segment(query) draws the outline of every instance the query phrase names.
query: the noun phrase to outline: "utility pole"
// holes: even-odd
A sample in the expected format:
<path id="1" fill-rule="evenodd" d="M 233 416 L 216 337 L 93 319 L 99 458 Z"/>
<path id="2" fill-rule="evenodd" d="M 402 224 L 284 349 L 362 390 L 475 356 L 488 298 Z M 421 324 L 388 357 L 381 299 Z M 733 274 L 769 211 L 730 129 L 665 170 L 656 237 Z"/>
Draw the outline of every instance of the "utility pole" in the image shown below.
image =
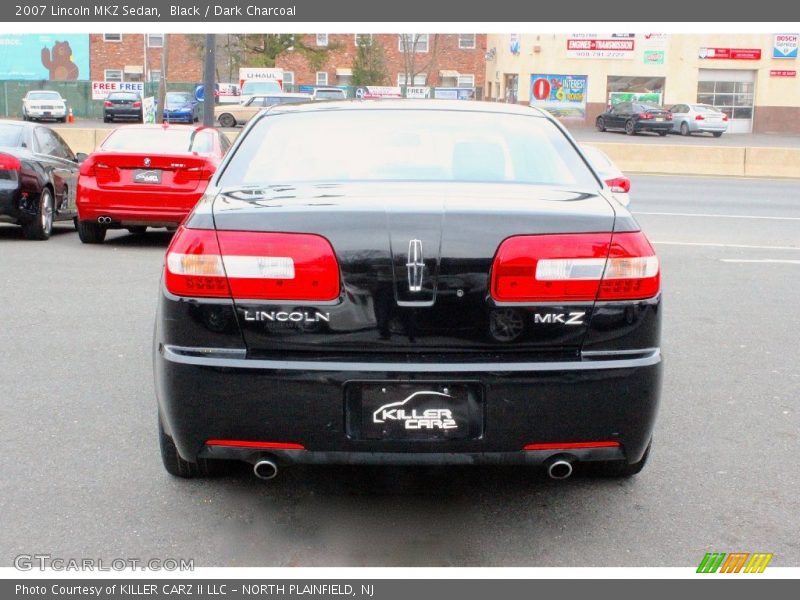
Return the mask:
<path id="1" fill-rule="evenodd" d="M 167 82 L 168 64 L 169 34 L 164 33 L 161 64 L 161 74 L 159 87 L 158 100 L 156 114 L 156 123 L 160 123 L 164 120 L 163 116 L 163 112 L 165 108 L 165 102 Z"/>
<path id="2" fill-rule="evenodd" d="M 216 38 L 215 34 L 206 34 L 204 54 L 203 106 L 203 126 L 214 126 L 215 89 L 216 56 Z"/>

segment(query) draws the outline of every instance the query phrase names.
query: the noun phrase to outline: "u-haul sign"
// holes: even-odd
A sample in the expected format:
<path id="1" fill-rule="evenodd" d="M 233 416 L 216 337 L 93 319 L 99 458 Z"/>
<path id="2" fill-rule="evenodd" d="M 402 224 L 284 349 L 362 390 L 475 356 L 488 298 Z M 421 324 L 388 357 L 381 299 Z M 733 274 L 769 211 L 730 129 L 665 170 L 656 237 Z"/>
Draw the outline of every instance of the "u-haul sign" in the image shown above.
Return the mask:
<path id="1" fill-rule="evenodd" d="M 239 69 L 239 85 L 243 86 L 245 81 L 275 81 L 283 88 L 284 71 L 280 68 L 271 68 L 245 67 Z"/>

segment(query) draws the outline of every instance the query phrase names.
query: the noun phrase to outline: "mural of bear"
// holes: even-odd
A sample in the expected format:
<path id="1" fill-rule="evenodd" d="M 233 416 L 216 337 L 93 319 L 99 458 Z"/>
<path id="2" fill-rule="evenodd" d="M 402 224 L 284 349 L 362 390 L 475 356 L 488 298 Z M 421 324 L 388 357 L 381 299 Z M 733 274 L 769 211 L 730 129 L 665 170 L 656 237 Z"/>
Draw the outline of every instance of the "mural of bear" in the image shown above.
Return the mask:
<path id="1" fill-rule="evenodd" d="M 49 79 L 52 81 L 63 81 L 78 80 L 79 68 L 72 60 L 72 50 L 68 42 L 62 42 L 56 41 L 53 46 L 51 55 L 51 50 L 47 48 L 43 48 L 41 52 L 41 59 L 43 66 L 49 70 Z"/>

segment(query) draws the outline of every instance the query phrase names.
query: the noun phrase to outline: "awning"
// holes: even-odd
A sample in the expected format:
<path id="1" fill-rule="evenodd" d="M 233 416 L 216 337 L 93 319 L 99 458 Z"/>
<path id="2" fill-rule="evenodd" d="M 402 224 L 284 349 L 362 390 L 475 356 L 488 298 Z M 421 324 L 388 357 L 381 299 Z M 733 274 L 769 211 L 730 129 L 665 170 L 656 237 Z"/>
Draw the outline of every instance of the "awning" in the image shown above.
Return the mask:
<path id="1" fill-rule="evenodd" d="M 348 76 L 346 77 L 352 76 L 352 69 L 350 68 L 336 68 L 336 75 L 339 76 Z"/>
<path id="2" fill-rule="evenodd" d="M 460 75 L 458 71 L 454 70 L 440 70 L 439 73 L 439 77 L 442 78 L 458 78 L 459 76 Z"/>
<path id="3" fill-rule="evenodd" d="M 143 74 L 144 71 L 143 66 L 139 65 L 125 65 L 124 68 L 124 73 L 139 74 Z"/>

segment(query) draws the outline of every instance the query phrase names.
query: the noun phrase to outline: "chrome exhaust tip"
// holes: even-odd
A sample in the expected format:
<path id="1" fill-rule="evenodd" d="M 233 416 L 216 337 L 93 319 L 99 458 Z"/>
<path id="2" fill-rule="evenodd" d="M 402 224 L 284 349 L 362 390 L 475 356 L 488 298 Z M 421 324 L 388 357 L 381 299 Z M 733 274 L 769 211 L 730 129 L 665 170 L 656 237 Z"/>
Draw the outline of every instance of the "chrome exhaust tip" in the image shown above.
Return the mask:
<path id="1" fill-rule="evenodd" d="M 112 222 L 112 218 L 107 216 L 102 216 L 97 218 L 98 223 L 103 224 L 109 224 Z"/>
<path id="2" fill-rule="evenodd" d="M 270 480 L 275 478 L 278 473 L 278 466 L 272 460 L 262 459 L 255 464 L 253 469 L 256 476 L 263 480 Z"/>
<path id="3" fill-rule="evenodd" d="M 561 459 L 557 459 L 549 463 L 547 467 L 547 474 L 552 479 L 567 479 L 572 475 L 573 471 L 572 461 L 563 458 Z"/>

